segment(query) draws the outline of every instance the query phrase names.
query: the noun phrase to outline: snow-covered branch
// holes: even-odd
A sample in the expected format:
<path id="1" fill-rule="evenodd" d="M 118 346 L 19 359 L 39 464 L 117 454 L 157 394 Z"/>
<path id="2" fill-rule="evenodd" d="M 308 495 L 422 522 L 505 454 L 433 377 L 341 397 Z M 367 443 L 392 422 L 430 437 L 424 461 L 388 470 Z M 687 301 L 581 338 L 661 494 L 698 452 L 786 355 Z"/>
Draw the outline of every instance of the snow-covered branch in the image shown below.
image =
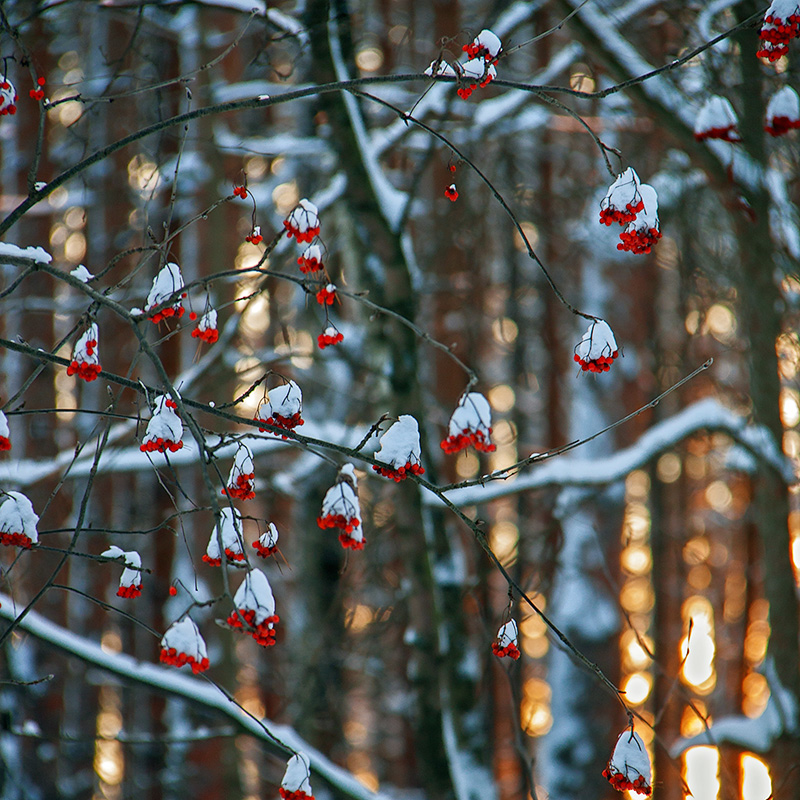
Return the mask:
<path id="1" fill-rule="evenodd" d="M 507 482 L 450 490 L 446 496 L 451 502 L 460 507 L 487 502 L 496 498 L 552 486 L 604 486 L 623 479 L 633 470 L 640 468 L 662 453 L 698 431 L 718 431 L 729 435 L 759 460 L 776 470 L 787 484 L 794 483 L 796 479 L 793 468 L 767 430 L 760 426 L 752 425 L 711 397 L 697 402 L 670 418 L 654 425 L 634 445 L 603 457 L 591 459 L 564 457 L 552 460 L 522 477 L 509 478 Z M 434 494 L 427 493 L 424 500 L 431 505 L 438 505 L 440 501 Z"/>

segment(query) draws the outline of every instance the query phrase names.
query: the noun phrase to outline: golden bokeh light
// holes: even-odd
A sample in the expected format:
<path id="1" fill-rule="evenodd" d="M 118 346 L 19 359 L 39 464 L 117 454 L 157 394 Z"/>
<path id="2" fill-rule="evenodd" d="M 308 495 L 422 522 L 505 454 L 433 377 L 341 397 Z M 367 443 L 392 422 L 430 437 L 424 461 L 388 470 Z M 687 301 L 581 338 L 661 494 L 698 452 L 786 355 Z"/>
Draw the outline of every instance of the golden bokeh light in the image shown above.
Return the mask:
<path id="1" fill-rule="evenodd" d="M 742 800 L 766 800 L 772 796 L 772 784 L 769 770 L 766 764 L 754 754 L 742 753 L 740 759 L 742 780 L 741 793 Z"/>
<path id="2" fill-rule="evenodd" d="M 719 797 L 720 785 L 719 776 L 720 756 L 717 747 L 703 745 L 692 747 L 686 750 L 683 756 L 684 766 L 684 778 L 690 793 L 684 797 L 694 800 L 715 800 Z"/>

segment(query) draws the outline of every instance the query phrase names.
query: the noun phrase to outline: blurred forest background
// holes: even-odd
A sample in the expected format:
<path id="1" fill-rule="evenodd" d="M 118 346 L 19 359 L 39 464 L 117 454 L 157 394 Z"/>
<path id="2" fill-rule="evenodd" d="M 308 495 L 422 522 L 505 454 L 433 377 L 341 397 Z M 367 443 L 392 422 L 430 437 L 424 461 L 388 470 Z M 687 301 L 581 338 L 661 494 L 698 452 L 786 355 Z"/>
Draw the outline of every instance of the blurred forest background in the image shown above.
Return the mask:
<path id="1" fill-rule="evenodd" d="M 187 327 L 140 325 L 182 397 L 219 406 L 241 396 L 270 369 L 299 382 L 305 398 L 303 435 L 353 448 L 382 415 L 414 414 L 421 423 L 425 478 L 438 485 L 467 480 L 586 437 L 641 407 L 713 357 L 712 366 L 630 421 L 565 455 L 531 465 L 508 479 L 451 491 L 448 497 L 483 530 L 499 561 L 577 648 L 618 686 L 654 759 L 654 794 L 659 800 L 798 797 L 800 753 L 797 581 L 800 541 L 796 472 L 800 443 L 797 132 L 774 140 L 763 131 L 765 102 L 779 87 L 799 83 L 793 52 L 771 65 L 758 59 L 758 18 L 676 67 L 601 97 L 597 93 L 680 58 L 765 9 L 747 1 L 591 0 L 554 32 L 501 58 L 496 82 L 460 100 L 452 82 L 426 82 L 421 72 L 439 56 L 452 61 L 484 26 L 499 34 L 507 51 L 558 25 L 579 5 L 571 0 L 336 0 L 179 2 L 4 2 L 0 54 L 20 96 L 16 115 L 0 118 L 0 219 L 13 213 L 35 190 L 122 138 L 188 111 L 243 101 L 133 140 L 73 173 L 1 228 L 3 242 L 44 247 L 64 274 L 83 263 L 125 308 L 141 305 L 162 257 L 179 262 L 187 282 L 241 270 L 208 286 L 220 316 L 220 342 L 200 348 Z M 617 795 L 600 774 L 628 717 L 618 699 L 514 596 L 522 659 L 494 659 L 490 646 L 508 604 L 508 586 L 467 526 L 414 481 L 386 482 L 356 460 L 367 547 L 351 553 L 315 521 L 343 457 L 328 448 L 328 458 L 197 411 L 202 430 L 254 434 L 258 496 L 243 507 L 248 544 L 274 521 L 283 557 L 266 566 L 281 619 L 277 645 L 267 650 L 213 622 L 230 612 L 224 602 L 192 611 L 209 645 L 210 677 L 255 718 L 273 721 L 334 763 L 312 776 L 316 797 L 593 800 Z M 222 593 L 221 571 L 200 561 L 214 521 L 193 451 L 148 460 L 138 447 L 149 406 L 142 394 L 103 378 L 88 384 L 34 355 L 37 348 L 68 359 L 92 301 L 53 273 L 2 264 L 0 391 L 14 446 L 0 464 L 0 486 L 27 493 L 41 517 L 39 550 L 2 549 L 2 630 L 34 598 L 33 611 L 3 641 L 0 659 L 0 798 L 276 798 L 287 749 L 231 720 L 225 699 L 206 680 L 194 696 L 113 671 L 122 653 L 156 665 L 159 636 L 190 604 Z M 352 77 L 417 75 L 359 87 L 439 131 L 482 170 L 507 203 L 568 301 L 611 324 L 623 354 L 605 375 L 580 374 L 572 353 L 587 324 L 560 304 L 492 191 L 441 141 L 365 96 L 331 91 L 261 108 L 257 99 Z M 346 291 L 330 312 L 345 341 L 320 351 L 323 311 L 297 282 L 250 272 L 303 196 L 319 206 L 331 280 Z M 614 173 L 630 166 L 659 192 L 662 239 L 648 256 L 621 254 L 597 214 L 612 175 L 578 115 L 608 147 Z M 469 376 L 428 334 L 474 370 L 493 410 L 496 453 L 445 456 L 438 445 Z M 164 384 L 127 322 L 105 307 L 97 312 L 103 370 L 151 386 Z M 739 115 L 741 144 L 696 142 L 691 128 L 700 105 L 712 93 L 728 97 Z M 143 596 L 130 601 L 116 597 L 119 567 L 93 559 L 112 544 L 141 552 Z M 271 271 L 297 276 L 295 244 L 282 238 L 265 262 Z M 231 195 L 245 177 L 265 241 L 252 245 L 253 203 Z M 230 411 L 250 419 L 264 392 L 261 384 Z M 44 104 L 28 96 L 38 75 L 46 77 Z M 509 84 L 570 88 L 574 93 L 530 91 Z M 460 196 L 450 203 L 443 191 L 454 180 Z M 223 476 L 234 451 L 219 457 Z"/>

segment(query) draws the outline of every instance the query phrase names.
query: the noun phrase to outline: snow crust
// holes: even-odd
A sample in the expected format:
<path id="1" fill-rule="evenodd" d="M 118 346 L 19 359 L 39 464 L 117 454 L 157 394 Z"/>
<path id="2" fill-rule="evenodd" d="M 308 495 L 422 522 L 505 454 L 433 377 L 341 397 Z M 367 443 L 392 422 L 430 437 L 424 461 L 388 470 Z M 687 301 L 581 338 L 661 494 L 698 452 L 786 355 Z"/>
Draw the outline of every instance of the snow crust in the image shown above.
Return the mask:
<path id="1" fill-rule="evenodd" d="M 153 415 L 148 422 L 143 442 L 147 444 L 160 438 L 165 441 L 180 442 L 183 434 L 183 428 L 181 420 L 172 408 L 167 405 L 169 397 L 165 395 L 159 395 L 155 401 Z"/>
<path id="2" fill-rule="evenodd" d="M 767 107 L 766 116 L 767 120 L 770 125 L 776 117 L 783 117 L 793 120 L 800 120 L 800 99 L 797 93 L 792 87 L 787 85 L 778 90 L 770 99 Z"/>
<path id="3" fill-rule="evenodd" d="M 645 744 L 638 734 L 630 730 L 625 730 L 619 736 L 609 763 L 609 770 L 614 774 L 625 775 L 632 783 L 640 776 L 644 777 L 647 785 L 651 784 L 651 765 Z"/>
<path id="4" fill-rule="evenodd" d="M 420 448 L 419 427 L 416 419 L 410 415 L 401 415 L 398 420 L 384 433 L 380 440 L 380 447 L 373 457 L 379 462 L 390 465 L 396 469 L 403 467 L 409 462 L 418 463 L 420 459 Z"/>
<path id="5" fill-rule="evenodd" d="M 267 529 L 259 538 L 258 543 L 264 548 L 271 548 L 276 547 L 279 537 L 279 533 L 277 528 L 274 523 L 270 522 Z"/>
<path id="6" fill-rule="evenodd" d="M 4 412 L 0 409 L 0 437 L 8 439 L 10 435 L 10 432 L 8 423 L 7 418 Z"/>
<path id="7" fill-rule="evenodd" d="M 175 262 L 169 262 L 161 269 L 154 279 L 149 293 L 147 297 L 146 304 L 147 309 L 161 304 L 171 297 L 174 293 L 179 291 L 183 288 L 184 284 L 180 268 Z M 175 305 L 180 305 L 179 297 Z"/>
<path id="8" fill-rule="evenodd" d="M 728 129 L 737 125 L 738 121 L 733 107 L 728 99 L 718 95 L 713 95 L 706 100 L 697 115 L 694 125 L 694 133 L 701 135 L 715 129 Z"/>

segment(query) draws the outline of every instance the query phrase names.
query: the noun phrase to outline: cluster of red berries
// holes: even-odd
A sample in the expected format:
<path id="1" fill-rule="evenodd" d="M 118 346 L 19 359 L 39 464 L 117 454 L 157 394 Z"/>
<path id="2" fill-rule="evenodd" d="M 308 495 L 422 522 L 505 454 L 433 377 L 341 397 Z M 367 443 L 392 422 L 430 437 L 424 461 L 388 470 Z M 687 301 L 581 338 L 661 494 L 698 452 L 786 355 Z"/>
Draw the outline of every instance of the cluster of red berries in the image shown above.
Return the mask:
<path id="1" fill-rule="evenodd" d="M 207 328 L 205 329 L 195 328 L 191 334 L 193 338 L 197 338 L 209 344 L 212 344 L 218 341 L 219 337 L 219 331 L 215 328 Z"/>
<path id="2" fill-rule="evenodd" d="M 332 284 L 329 284 L 321 288 L 315 295 L 317 302 L 321 305 L 332 305 L 336 297 L 336 291 Z"/>
<path id="3" fill-rule="evenodd" d="M 244 186 L 234 186 L 233 195 L 242 199 L 246 199 L 248 192 L 247 188 Z"/>
<path id="4" fill-rule="evenodd" d="M 175 306 L 168 306 L 148 317 L 154 324 L 158 324 L 164 319 L 169 318 L 174 316 L 178 318 L 182 317 L 186 310 L 179 304 Z M 181 297 L 187 297 L 186 292 Z"/>
<path id="5" fill-rule="evenodd" d="M 317 524 L 322 529 L 332 528 L 336 527 L 341 529 L 347 533 L 350 533 L 361 524 L 357 517 L 347 517 L 342 514 L 327 514 L 329 515 L 317 517 Z"/>
<path id="6" fill-rule="evenodd" d="M 73 360 L 67 368 L 67 375 L 77 374 L 79 378 L 85 381 L 90 382 L 96 379 L 102 370 L 101 364 L 94 364 L 86 362 L 80 362 Z M 91 356 L 91 350 L 87 347 L 87 353 Z"/>
<path id="7" fill-rule="evenodd" d="M 497 642 L 492 642 L 492 652 L 497 658 L 509 657 L 514 660 L 520 659 L 520 652 L 516 644 L 512 642 L 504 647 L 500 646 Z"/>
<path id="8" fill-rule="evenodd" d="M 245 237 L 245 241 L 255 245 L 259 244 L 263 238 L 260 232 L 260 228 L 257 228 L 249 235 Z"/>
<path id="9" fill-rule="evenodd" d="M 343 334 L 337 330 L 335 333 L 327 333 L 332 328 L 328 328 L 317 337 L 317 342 L 320 349 L 325 349 L 325 347 L 335 345 L 343 341 Z"/>
<path id="10" fill-rule="evenodd" d="M 620 235 L 620 241 L 617 245 L 617 250 L 628 251 L 637 254 L 649 254 L 652 248 L 662 236 L 661 232 L 656 228 L 647 228 L 643 227 L 632 231 L 623 231 Z"/>
<path id="11" fill-rule="evenodd" d="M 314 796 L 308 794 L 301 790 L 291 791 L 280 787 L 279 790 L 280 795 L 283 800 L 314 800 Z"/>
<path id="12" fill-rule="evenodd" d="M 418 463 L 413 464 L 409 461 L 403 466 L 397 468 L 374 465 L 372 467 L 378 474 L 391 479 L 398 483 L 408 477 L 409 474 L 420 475 L 425 472 L 424 468 Z"/>
<path id="13" fill-rule="evenodd" d="M 258 644 L 267 647 L 275 644 L 276 633 L 274 627 L 279 621 L 279 617 L 275 615 L 270 616 L 258 624 L 255 624 L 255 611 L 251 609 L 239 609 L 237 614 L 236 610 L 228 617 L 227 623 L 233 627 L 238 628 L 244 628 L 241 617 L 255 630 L 245 630 Z"/>
<path id="14" fill-rule="evenodd" d="M 120 585 L 117 591 L 116 595 L 123 598 L 132 599 L 141 595 L 141 585 L 132 585 L 126 586 Z"/>
<path id="15" fill-rule="evenodd" d="M 496 445 L 487 440 L 486 434 L 479 430 L 475 430 L 463 429 L 463 433 L 450 435 L 439 444 L 446 454 L 454 454 L 472 445 L 476 450 L 484 452 L 492 452 L 496 451 Z M 492 429 L 488 428 L 488 434 L 491 435 Z"/>
<path id="16" fill-rule="evenodd" d="M 600 222 L 605 225 L 609 226 L 614 222 L 625 225 L 635 220 L 639 212 L 644 211 L 644 202 L 640 199 L 638 203 L 628 203 L 624 210 L 611 207 L 600 210 Z"/>
<path id="17" fill-rule="evenodd" d="M 617 791 L 631 791 L 646 795 L 651 795 L 652 789 L 645 777 L 640 775 L 632 782 L 623 772 L 612 772 L 609 765 L 603 770 L 602 774 Z"/>
<path id="18" fill-rule="evenodd" d="M 609 371 L 612 363 L 618 356 L 619 352 L 618 350 L 607 356 L 602 355 L 595 359 L 583 359 L 576 353 L 574 356 L 574 361 L 580 364 L 582 371 L 587 371 L 596 373 L 600 373 Z"/>
<path id="19" fill-rule="evenodd" d="M 31 89 L 29 92 L 30 97 L 35 100 L 40 101 L 44 99 L 44 91 L 43 87 L 45 83 L 45 78 L 41 76 L 37 78 L 37 84 L 39 88 L 35 89 Z"/>
<path id="20" fill-rule="evenodd" d="M 304 253 L 296 260 L 302 273 L 316 272 L 322 270 L 324 266 L 323 262 L 315 256 L 307 257 Z"/>
<path id="21" fill-rule="evenodd" d="M 303 426 L 305 421 L 301 418 L 301 412 L 296 412 L 289 417 L 275 413 L 266 419 L 262 419 L 258 416 L 254 417 L 254 421 L 263 423 L 288 430 L 291 430 L 298 426 Z M 259 428 L 260 432 L 265 432 L 267 428 Z"/>
<path id="22" fill-rule="evenodd" d="M 226 547 L 224 550 L 228 561 L 233 562 L 240 562 L 244 561 L 245 557 L 243 553 L 233 551 Z M 201 559 L 210 566 L 221 566 L 222 560 L 221 558 L 211 558 L 208 554 L 204 554 Z"/>
<path id="23" fill-rule="evenodd" d="M 17 532 L 15 533 L 0 533 L 0 544 L 8 546 L 15 546 L 30 550 L 32 546 L 32 539 L 23 533 Z"/>
<path id="24" fill-rule="evenodd" d="M 198 661 L 192 656 L 182 652 L 178 652 L 175 648 L 162 648 L 160 655 L 160 661 L 171 666 L 180 667 L 189 664 L 194 674 L 202 672 L 209 668 L 209 659 L 205 657 Z"/>
<path id="25" fill-rule="evenodd" d="M 152 452 L 156 451 L 164 453 L 168 450 L 171 452 L 175 452 L 183 447 L 183 442 L 181 441 L 175 442 L 171 440 L 158 437 L 157 439 L 141 444 L 139 449 L 143 452 Z"/>
<path id="26" fill-rule="evenodd" d="M 254 478 L 254 473 L 248 474 L 241 474 L 236 477 L 236 485 L 232 486 L 230 485 L 221 490 L 221 494 L 225 495 L 243 500 L 251 499 L 255 497 L 254 486 L 253 482 Z"/>
<path id="27" fill-rule="evenodd" d="M 344 549 L 363 550 L 366 543 L 366 539 L 356 540 L 346 532 L 339 533 L 338 539 Z"/>
<path id="28" fill-rule="evenodd" d="M 0 451 L 7 451 L 11 450 L 12 445 L 10 439 L 4 436 L 0 436 Z"/>
<path id="29" fill-rule="evenodd" d="M 771 15 L 767 15 L 759 34 L 760 39 L 766 43 L 757 53 L 757 57 L 766 58 L 771 62 L 777 61 L 781 57 L 788 53 L 788 44 L 791 39 L 800 36 L 800 14 L 794 12 L 785 19 Z"/>
<path id="30" fill-rule="evenodd" d="M 277 544 L 272 546 L 265 546 L 261 544 L 258 540 L 257 540 L 252 543 L 252 547 L 256 550 L 257 554 L 263 558 L 267 558 L 273 555 L 277 550 Z"/>

